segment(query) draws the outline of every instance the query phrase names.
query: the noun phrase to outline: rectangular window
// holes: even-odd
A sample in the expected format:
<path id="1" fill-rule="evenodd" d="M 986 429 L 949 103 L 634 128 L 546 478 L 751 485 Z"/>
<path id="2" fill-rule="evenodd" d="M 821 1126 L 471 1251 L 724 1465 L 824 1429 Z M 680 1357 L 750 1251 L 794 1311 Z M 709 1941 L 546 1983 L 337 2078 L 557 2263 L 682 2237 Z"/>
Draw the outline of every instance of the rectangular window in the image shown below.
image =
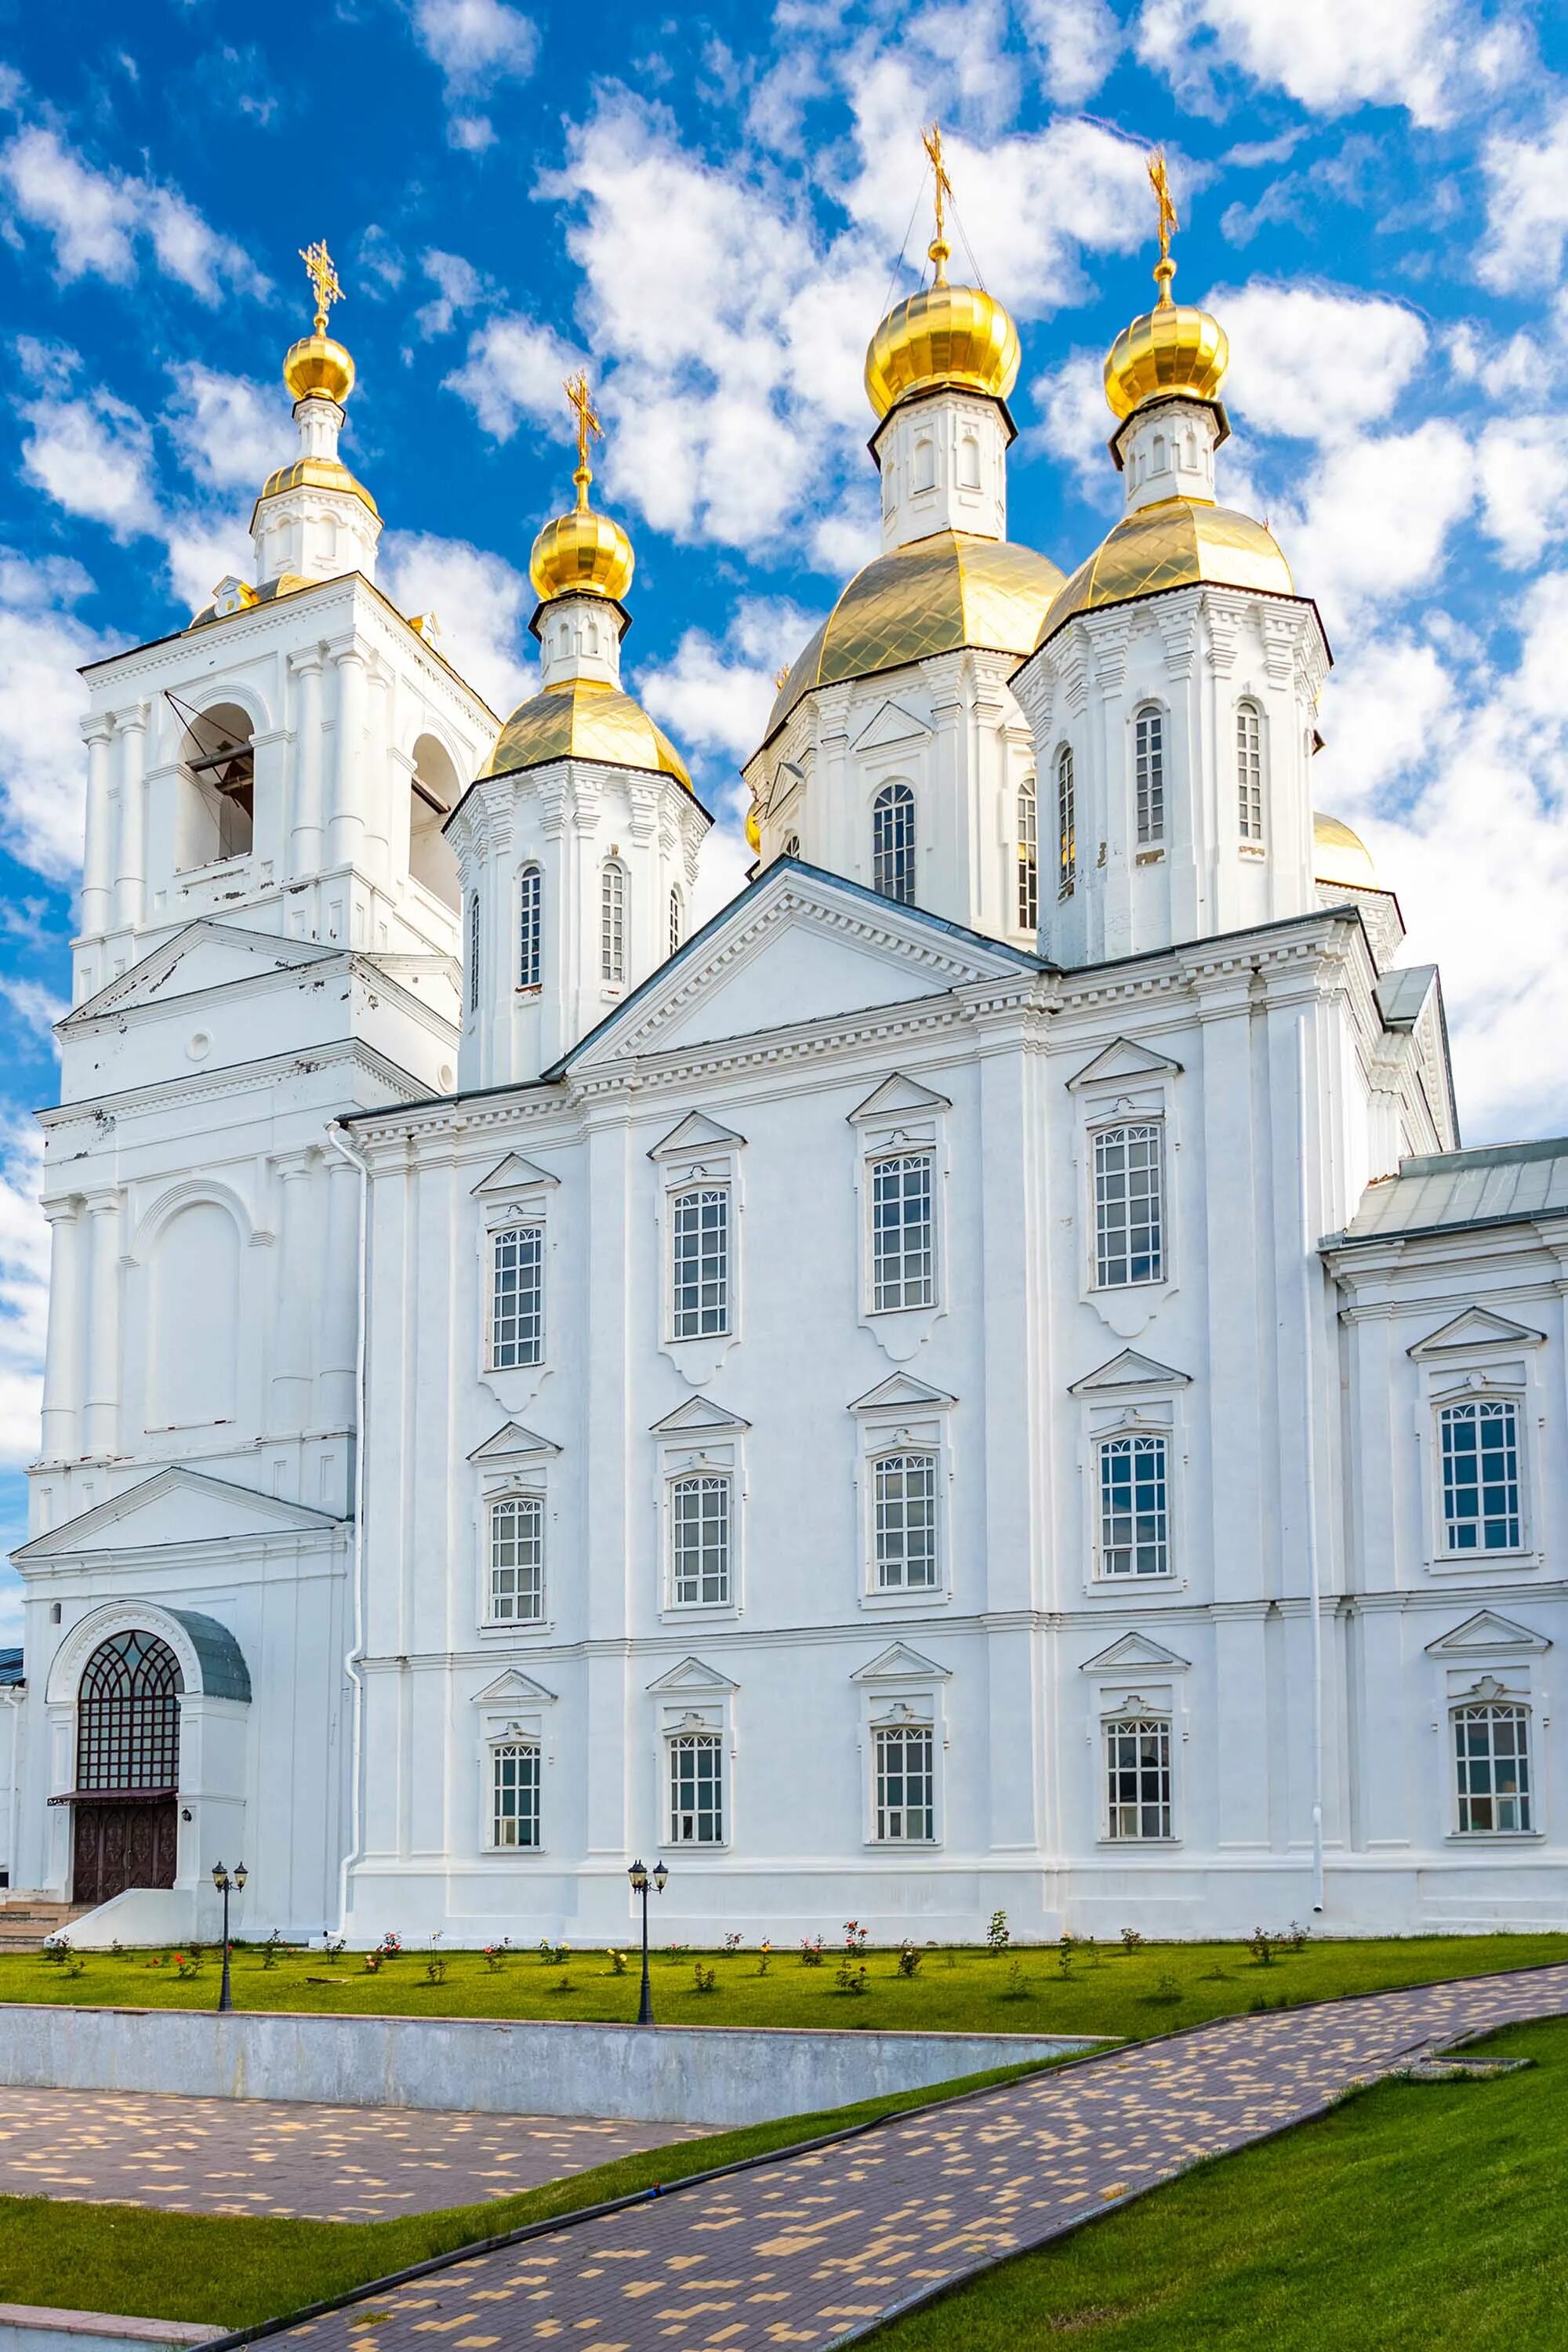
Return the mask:
<path id="1" fill-rule="evenodd" d="M 902 1727 L 875 1731 L 876 1833 L 877 1842 L 930 1843 L 934 1836 L 933 1775 L 933 1735 L 930 1727 Z"/>
<path id="2" fill-rule="evenodd" d="M 1461 1707 L 1454 1712 L 1458 1793 L 1458 1824 L 1460 1834 L 1521 1833 L 1531 1831 L 1527 1709 L 1514 1705 L 1484 1704 Z"/>
<path id="3" fill-rule="evenodd" d="M 928 1307 L 934 1303 L 932 1192 L 933 1159 L 931 1153 L 917 1153 L 875 1161 L 871 1171 L 872 1227 L 872 1304 L 877 1312 Z"/>
<path id="4" fill-rule="evenodd" d="M 727 1188 L 714 1187 L 673 1194 L 669 1203 L 672 1269 L 672 1335 L 676 1340 L 721 1335 L 729 1330 L 729 1263 L 730 1196 Z"/>
<path id="5" fill-rule="evenodd" d="M 492 1796 L 491 1842 L 494 1847 L 537 1849 L 540 1843 L 540 1748 L 536 1742 L 525 1741 L 495 1746 L 491 1750 Z"/>
<path id="6" fill-rule="evenodd" d="M 605 983 L 622 983 L 626 976 L 626 871 L 618 862 L 611 858 L 603 868 L 601 887 L 601 977 Z"/>
<path id="7" fill-rule="evenodd" d="M 1020 791 L 1018 802 L 1017 890 L 1017 919 L 1019 928 L 1032 934 L 1037 931 L 1039 926 L 1037 795 L 1032 782 Z"/>
<path id="8" fill-rule="evenodd" d="M 721 1844 L 724 1837 L 721 1739 L 715 1734 L 680 1734 L 668 1741 L 670 1784 L 670 1839 L 673 1843 Z"/>
<path id="9" fill-rule="evenodd" d="M 509 1228 L 495 1234 L 492 1241 L 490 1335 L 490 1368 L 509 1369 L 542 1361 L 542 1228 L 532 1225 Z"/>
<path id="10" fill-rule="evenodd" d="M 468 907 L 468 1006 L 470 1011 L 477 1010 L 479 1002 L 480 978 L 480 906 L 477 892 L 470 898 Z"/>
<path id="11" fill-rule="evenodd" d="M 1517 1406 L 1510 1399 L 1473 1401 L 1445 1408 L 1439 1415 L 1446 1543 L 1450 1553 L 1519 1549 L 1521 1537 Z"/>
<path id="12" fill-rule="evenodd" d="M 910 1453 L 882 1456 L 873 1464 L 876 1585 L 881 1590 L 932 1590 L 938 1583 L 936 1523 L 937 1457 L 929 1453 Z"/>
<path id="13" fill-rule="evenodd" d="M 1109 1805 L 1107 1834 L 1113 1840 L 1155 1840 L 1172 1837 L 1170 1723 L 1162 1717 L 1112 1721 L 1105 1728 Z"/>
<path id="14" fill-rule="evenodd" d="M 1238 705 L 1237 719 L 1237 744 L 1239 837 L 1246 843 L 1263 842 L 1261 717 L 1257 708 L 1249 703 Z"/>
<path id="15" fill-rule="evenodd" d="M 1140 845 L 1158 845 L 1163 838 L 1163 713 L 1146 710 L 1139 714 L 1135 722 L 1134 751 L 1137 840 Z"/>
<path id="16" fill-rule="evenodd" d="M 1070 746 L 1064 745 L 1058 752 L 1056 767 L 1058 811 L 1058 897 L 1063 899 L 1072 895 L 1076 879 L 1076 822 L 1074 758 Z"/>
<path id="17" fill-rule="evenodd" d="M 1100 1445 L 1100 1574 L 1110 1577 L 1163 1576 L 1170 1572 L 1166 1439 L 1161 1435 L 1140 1435 L 1106 1440 Z"/>
<path id="18" fill-rule="evenodd" d="M 538 1622 L 543 1617 L 543 1564 L 542 1503 L 536 1496 L 499 1501 L 490 1507 L 489 1619 L 493 1622 Z"/>
<path id="19" fill-rule="evenodd" d="M 731 1597 L 730 1557 L 731 1486 L 727 1475 L 684 1477 L 674 1482 L 671 1488 L 671 1598 L 676 1605 L 727 1606 Z"/>
<path id="20" fill-rule="evenodd" d="M 1100 1129 L 1094 1139 L 1097 1284 L 1101 1286 L 1120 1286 L 1163 1279 L 1161 1129 L 1156 1123 Z"/>

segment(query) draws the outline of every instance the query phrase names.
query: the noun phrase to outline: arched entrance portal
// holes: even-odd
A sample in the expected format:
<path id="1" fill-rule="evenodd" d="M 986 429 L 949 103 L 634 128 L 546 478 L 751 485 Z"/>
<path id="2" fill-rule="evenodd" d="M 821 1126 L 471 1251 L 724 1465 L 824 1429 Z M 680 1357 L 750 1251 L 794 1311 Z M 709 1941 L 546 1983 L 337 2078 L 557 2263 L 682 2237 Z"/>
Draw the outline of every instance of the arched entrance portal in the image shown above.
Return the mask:
<path id="1" fill-rule="evenodd" d="M 146 1631 L 128 1630 L 110 1635 L 91 1654 L 79 1685 L 72 1895 L 76 1904 L 98 1904 L 131 1887 L 171 1887 L 176 1874 L 179 1700 L 184 1685 L 178 1659 L 166 1643 Z"/>

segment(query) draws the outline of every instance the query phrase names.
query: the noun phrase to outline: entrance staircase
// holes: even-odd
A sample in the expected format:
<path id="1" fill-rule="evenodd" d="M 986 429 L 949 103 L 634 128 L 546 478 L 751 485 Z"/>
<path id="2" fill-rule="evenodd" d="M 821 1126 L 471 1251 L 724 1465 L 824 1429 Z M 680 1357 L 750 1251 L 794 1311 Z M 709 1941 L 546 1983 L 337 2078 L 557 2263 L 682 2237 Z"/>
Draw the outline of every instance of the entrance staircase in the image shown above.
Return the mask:
<path id="1" fill-rule="evenodd" d="M 44 1895 L 16 1890 L 0 1891 L 0 1953 L 38 1951 L 48 1935 L 68 1927 L 91 1906 L 65 1903 Z"/>

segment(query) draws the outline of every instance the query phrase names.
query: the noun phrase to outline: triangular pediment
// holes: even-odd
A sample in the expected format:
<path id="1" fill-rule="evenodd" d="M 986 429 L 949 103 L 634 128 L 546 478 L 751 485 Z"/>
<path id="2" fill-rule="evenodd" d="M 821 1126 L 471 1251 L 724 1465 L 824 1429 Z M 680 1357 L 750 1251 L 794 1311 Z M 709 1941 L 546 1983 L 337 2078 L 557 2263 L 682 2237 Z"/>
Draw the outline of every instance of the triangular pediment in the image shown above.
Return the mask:
<path id="1" fill-rule="evenodd" d="M 694 1656 L 689 1656 L 647 1686 L 650 1694 L 662 1696 L 730 1692 L 740 1688 L 738 1684 Z"/>
<path id="2" fill-rule="evenodd" d="M 745 1138 L 701 1111 L 693 1111 L 681 1119 L 675 1128 L 649 1150 L 647 1157 L 657 1160 L 704 1150 L 729 1150 L 744 1145 Z"/>
<path id="3" fill-rule="evenodd" d="M 1138 1631 L 1124 1634 L 1106 1649 L 1084 1662 L 1080 1671 L 1118 1675 L 1156 1668 L 1165 1672 L 1186 1670 L 1189 1662 Z"/>
<path id="4" fill-rule="evenodd" d="M 950 1679 L 951 1670 L 932 1661 L 904 1643 L 899 1642 L 888 1647 L 868 1664 L 853 1672 L 848 1679 L 860 1684 Z"/>
<path id="5" fill-rule="evenodd" d="M 1548 1638 L 1489 1609 L 1479 1611 L 1446 1634 L 1426 1645 L 1428 1655 L 1464 1658 L 1480 1654 L 1543 1652 L 1552 1645 Z"/>
<path id="6" fill-rule="evenodd" d="M 510 1667 L 473 1696 L 473 1704 L 498 1706 L 548 1704 L 553 1703 L 557 1695 L 518 1669 Z"/>
<path id="7" fill-rule="evenodd" d="M 184 1546 L 328 1532 L 342 1524 L 329 1514 L 179 1466 L 170 1466 L 29 1541 L 12 1556 L 26 1562 L 151 1549 L 166 1550 Z"/>
<path id="8" fill-rule="evenodd" d="M 849 1405 L 848 1410 L 858 1412 L 952 1406 L 956 1401 L 952 1396 L 902 1370 L 892 1374 Z"/>
<path id="9" fill-rule="evenodd" d="M 854 749 L 859 752 L 924 741 L 935 731 L 925 719 L 895 700 L 890 699 L 881 704 L 854 741 Z"/>
<path id="10" fill-rule="evenodd" d="M 494 1197 L 541 1186 L 557 1186 L 560 1178 L 518 1152 L 507 1154 L 471 1191 L 473 1197 Z"/>
<path id="11" fill-rule="evenodd" d="M 952 1108 L 949 1099 L 900 1073 L 892 1074 L 847 1116 L 850 1122 L 920 1114 L 933 1114 Z"/>
<path id="12" fill-rule="evenodd" d="M 749 1428 L 751 1423 L 706 1397 L 697 1396 L 688 1400 L 651 1426 L 650 1433 L 665 1436 L 693 1434 L 710 1434 L 721 1432 L 741 1432 Z"/>
<path id="13" fill-rule="evenodd" d="M 470 1464 L 500 1463 L 534 1456 L 557 1456 L 562 1450 L 559 1445 L 516 1423 L 510 1421 L 466 1457 Z"/>
<path id="14" fill-rule="evenodd" d="M 274 934 L 258 934 L 205 919 L 191 924 L 71 1011 L 61 1026 L 87 1026 L 99 1018 L 157 1007 L 174 998 L 184 998 L 242 982 L 340 959 L 344 950 L 317 942 L 286 940 Z"/>
<path id="15" fill-rule="evenodd" d="M 1159 1076 L 1180 1074 L 1181 1064 L 1128 1038 L 1119 1037 L 1104 1048 L 1066 1082 L 1070 1091 L 1091 1084 L 1130 1082 Z"/>
<path id="16" fill-rule="evenodd" d="M 1069 1394 L 1115 1393 L 1129 1390 L 1154 1387 L 1184 1387 L 1190 1384 L 1190 1376 L 1129 1349 L 1125 1349 L 1083 1378 L 1069 1385 Z"/>
<path id="17" fill-rule="evenodd" d="M 1533 1346 L 1543 1344 L 1545 1335 L 1484 1307 L 1471 1305 L 1406 1350 L 1415 1359 L 1459 1349 Z"/>
<path id="18" fill-rule="evenodd" d="M 1039 969 L 1037 959 L 792 859 L 783 859 L 735 898 L 547 1076 L 587 1070 L 630 1056 L 657 1055 L 757 1036 L 818 1022 L 837 1024 L 977 983 L 1023 980 Z"/>

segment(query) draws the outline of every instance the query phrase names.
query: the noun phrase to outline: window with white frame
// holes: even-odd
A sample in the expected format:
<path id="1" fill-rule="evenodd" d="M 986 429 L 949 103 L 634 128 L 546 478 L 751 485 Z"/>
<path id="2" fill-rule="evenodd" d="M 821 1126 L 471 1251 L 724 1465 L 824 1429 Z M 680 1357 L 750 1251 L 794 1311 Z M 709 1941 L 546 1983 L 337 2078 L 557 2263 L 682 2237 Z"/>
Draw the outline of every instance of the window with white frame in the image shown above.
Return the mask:
<path id="1" fill-rule="evenodd" d="M 1163 841 L 1164 804 L 1163 715 L 1157 708 L 1141 709 L 1134 721 L 1134 770 L 1136 835 L 1139 846 L 1156 845 Z"/>
<path id="2" fill-rule="evenodd" d="M 507 1227 L 491 1237 L 490 1369 L 500 1370 L 537 1364 L 542 1360 L 542 1228 L 535 1223 Z"/>
<path id="3" fill-rule="evenodd" d="M 601 979 L 605 984 L 621 984 L 626 979 L 626 872 L 617 859 L 610 858 L 603 866 L 601 886 Z"/>
<path id="4" fill-rule="evenodd" d="M 1450 1552 L 1479 1552 L 1519 1549 L 1522 1541 L 1518 1406 L 1512 1398 L 1471 1399 L 1442 1408 L 1438 1416 L 1446 1549 Z"/>
<path id="5" fill-rule="evenodd" d="M 730 1327 L 730 1193 L 728 1186 L 702 1186 L 672 1194 L 668 1207 L 671 1260 L 671 1333 L 677 1340 L 726 1335 Z"/>
<path id="6" fill-rule="evenodd" d="M 934 1743 L 932 1727 L 924 1724 L 878 1727 L 874 1732 L 875 1810 L 875 1840 L 887 1843 L 931 1843 L 934 1835 Z"/>
<path id="7" fill-rule="evenodd" d="M 506 1740 L 491 1747 L 491 1843 L 497 1849 L 537 1849 L 541 1842 L 541 1748 L 535 1740 Z"/>
<path id="8" fill-rule="evenodd" d="M 519 960 L 517 986 L 522 990 L 539 989 L 542 982 L 542 874 L 538 865 L 530 863 L 521 870 L 519 888 Z"/>
<path id="9" fill-rule="evenodd" d="M 931 1591 L 939 1582 L 937 1529 L 938 1458 L 934 1452 L 923 1450 L 892 1453 L 876 1457 L 872 1465 L 874 1570 L 877 1588 L 881 1591 Z"/>
<path id="10" fill-rule="evenodd" d="M 928 1307 L 934 1304 L 933 1154 L 924 1150 L 879 1159 L 871 1164 L 872 1307 L 878 1312 Z"/>
<path id="11" fill-rule="evenodd" d="M 1453 1710 L 1458 1803 L 1458 1829 L 1460 1835 L 1529 1833 L 1531 1829 L 1529 1746 L 1529 1710 L 1519 1705 L 1489 1702 L 1462 1706 Z"/>
<path id="12" fill-rule="evenodd" d="M 1100 1525 L 1100 1571 L 1102 1576 L 1123 1578 L 1163 1576 L 1170 1572 L 1168 1444 L 1163 1433 L 1142 1433 L 1108 1437 L 1099 1445 Z"/>
<path id="13" fill-rule="evenodd" d="M 706 1473 L 681 1476 L 671 1483 L 669 1497 L 671 1601 L 677 1606 L 728 1606 L 731 1597 L 731 1551 L 732 1486 L 729 1475 Z"/>
<path id="14" fill-rule="evenodd" d="M 1017 856 L 1016 898 L 1018 928 L 1034 934 L 1039 922 L 1037 841 L 1037 806 L 1035 784 L 1032 778 L 1020 787 L 1017 804 Z"/>
<path id="15" fill-rule="evenodd" d="M 721 1844 L 724 1840 L 723 1767 L 721 1738 L 717 1733 L 679 1733 L 668 1740 L 670 1808 L 669 1835 L 672 1843 Z"/>
<path id="16" fill-rule="evenodd" d="M 1070 744 L 1059 748 L 1056 761 L 1058 869 L 1058 898 L 1065 898 L 1073 894 L 1076 879 L 1076 801 L 1074 757 Z"/>
<path id="17" fill-rule="evenodd" d="M 1256 704 L 1245 700 L 1237 705 L 1236 741 L 1239 838 L 1245 843 L 1260 844 L 1263 839 L 1263 769 L 1261 713 Z"/>
<path id="18" fill-rule="evenodd" d="M 1108 1802 L 1107 1836 L 1117 1841 L 1161 1840 L 1172 1837 L 1171 1725 L 1167 1717 L 1138 1716 L 1113 1720 L 1104 1726 Z"/>
<path id="19" fill-rule="evenodd" d="M 679 887 L 672 887 L 669 893 L 668 942 L 668 953 L 672 956 L 678 951 L 682 942 L 683 928 L 681 894 Z"/>
<path id="20" fill-rule="evenodd" d="M 1103 1288 L 1156 1282 L 1163 1279 L 1163 1158 L 1161 1123 L 1151 1121 L 1101 1129 L 1093 1135 L 1093 1155 L 1097 1284 Z"/>
<path id="21" fill-rule="evenodd" d="M 468 1008 L 471 1012 L 477 1010 L 479 1002 L 480 983 L 480 902 L 476 891 L 469 898 L 468 914 Z"/>
<path id="22" fill-rule="evenodd" d="M 489 1618 L 493 1623 L 540 1622 L 543 1616 L 543 1507 L 540 1496 L 530 1496 L 500 1499 L 489 1507 Z"/>
<path id="23" fill-rule="evenodd" d="M 901 903 L 912 903 L 915 896 L 915 798 L 910 786 L 900 782 L 887 785 L 876 795 L 872 811 L 872 887 L 879 894 Z"/>

